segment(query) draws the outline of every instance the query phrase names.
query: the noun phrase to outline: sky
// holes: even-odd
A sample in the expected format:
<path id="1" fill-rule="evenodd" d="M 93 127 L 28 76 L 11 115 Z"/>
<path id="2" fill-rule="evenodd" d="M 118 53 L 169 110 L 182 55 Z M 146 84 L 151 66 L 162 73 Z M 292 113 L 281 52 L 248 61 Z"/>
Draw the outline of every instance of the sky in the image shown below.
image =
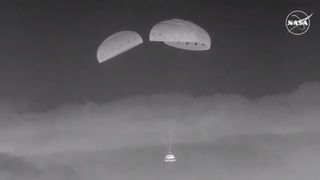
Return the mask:
<path id="1" fill-rule="evenodd" d="M 102 103 L 134 95 L 148 95 L 156 93 L 173 92 L 188 94 L 195 96 L 210 95 L 217 93 L 234 93 L 254 98 L 269 94 L 292 90 L 307 81 L 318 81 L 320 77 L 318 69 L 319 45 L 319 26 L 317 13 L 320 5 L 317 1 L 252 1 L 248 0 L 236 2 L 232 1 L 199 1 L 184 0 L 179 1 L 143 0 L 132 1 L 126 0 L 113 1 L 76 0 L 61 1 L 35 0 L 28 1 L 18 0 L 2 0 L 0 15 L 1 60 L 0 79 L 1 84 L 0 93 L 1 99 L 23 103 L 31 103 L 37 108 L 52 108 L 63 104 L 84 103 L 89 101 Z M 161 21 L 172 18 L 179 18 L 192 21 L 205 29 L 212 38 L 212 50 L 204 52 L 189 52 L 169 47 L 159 43 L 148 42 L 148 34 L 152 26 Z M 132 30 L 138 32 L 146 42 L 142 45 L 103 64 L 98 63 L 96 57 L 96 50 L 100 43 L 111 34 L 123 30 Z M 299 8 L 309 13 L 314 13 L 309 31 L 303 36 L 296 37 L 289 34 L 284 26 L 285 17 L 292 11 Z"/>
<path id="2" fill-rule="evenodd" d="M 210 1 L 182 0 L 171 1 L 151 0 L 120 0 L 116 1 L 74 0 L 63 1 L 35 0 L 0 0 L 0 179 L 27 180 L 49 180 L 64 179 L 68 180 L 137 179 L 141 180 L 154 179 L 201 179 L 280 180 L 317 179 L 320 165 L 320 78 L 319 13 L 320 3 L 316 1 L 255 1 L 251 0 L 233 1 Z M 172 18 L 179 18 L 192 21 L 205 29 L 211 37 L 212 47 L 209 51 L 191 52 L 148 41 L 148 34 L 152 26 L 161 21 Z M 100 65 L 96 58 L 96 50 L 100 43 L 111 34 L 123 30 L 132 30 L 138 32 L 144 40 L 143 44 Z M 296 36 L 288 33 L 284 25 L 286 16 L 296 8 L 312 14 L 310 29 L 304 35 Z M 173 124 L 173 150 L 179 161 L 169 164 L 163 162 L 166 149 L 168 124 Z"/>

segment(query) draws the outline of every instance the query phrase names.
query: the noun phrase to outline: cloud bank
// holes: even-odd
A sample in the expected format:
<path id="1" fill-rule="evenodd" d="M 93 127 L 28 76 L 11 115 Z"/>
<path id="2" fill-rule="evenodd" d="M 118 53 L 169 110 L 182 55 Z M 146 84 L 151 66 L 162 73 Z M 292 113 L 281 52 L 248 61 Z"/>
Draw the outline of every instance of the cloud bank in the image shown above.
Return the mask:
<path id="1" fill-rule="evenodd" d="M 148 145 L 158 145 L 164 143 L 168 125 L 172 126 L 174 132 L 173 136 L 175 143 L 186 142 L 213 141 L 226 136 L 241 134 L 259 134 L 264 133 L 283 134 L 305 132 L 320 132 L 320 83 L 309 83 L 302 85 L 291 93 L 266 96 L 258 99 L 250 100 L 244 97 L 236 95 L 219 95 L 204 97 L 195 97 L 174 94 L 168 95 L 136 96 L 104 104 L 98 104 L 90 103 L 78 105 L 60 107 L 49 111 L 40 113 L 32 112 L 15 113 L 12 109 L 1 114 L 0 141 L 0 152 L 7 152 L 17 154 L 27 154 L 50 153 L 77 150 L 96 150 Z"/>
<path id="2" fill-rule="evenodd" d="M 320 165 L 320 96 L 320 82 L 303 84 L 291 92 L 266 96 L 256 99 L 248 99 L 239 95 L 219 95 L 203 97 L 192 97 L 187 95 L 171 94 L 167 95 L 159 94 L 148 96 L 136 96 L 104 104 L 89 103 L 77 105 L 61 107 L 44 112 L 19 112 L 12 106 L 1 105 L 0 124 L 0 151 L 14 159 L 4 160 L 0 156 L 0 177 L 14 176 L 17 180 L 21 175 L 15 170 L 22 167 L 14 166 L 6 169 L 4 161 L 17 162 L 17 164 L 27 164 L 22 177 L 38 178 L 46 180 L 57 176 L 70 179 L 166 179 L 232 179 L 300 179 L 304 178 L 315 179 Z M 173 130 L 173 136 L 174 148 L 178 157 L 178 163 L 174 165 L 163 164 L 162 157 L 165 152 L 166 135 L 168 124 Z"/>

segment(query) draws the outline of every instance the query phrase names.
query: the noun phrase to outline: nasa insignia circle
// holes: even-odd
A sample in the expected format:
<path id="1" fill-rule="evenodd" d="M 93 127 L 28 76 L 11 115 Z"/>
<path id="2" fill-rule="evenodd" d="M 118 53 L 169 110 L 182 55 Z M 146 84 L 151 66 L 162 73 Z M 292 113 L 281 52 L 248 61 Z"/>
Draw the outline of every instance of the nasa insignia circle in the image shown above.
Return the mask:
<path id="1" fill-rule="evenodd" d="M 288 33 L 290 33 L 294 35 L 301 35 L 305 33 L 309 30 L 310 26 L 310 19 L 313 14 L 312 13 L 309 15 L 306 13 L 300 10 L 295 10 L 288 14 L 288 15 L 286 18 L 285 25 Z"/>

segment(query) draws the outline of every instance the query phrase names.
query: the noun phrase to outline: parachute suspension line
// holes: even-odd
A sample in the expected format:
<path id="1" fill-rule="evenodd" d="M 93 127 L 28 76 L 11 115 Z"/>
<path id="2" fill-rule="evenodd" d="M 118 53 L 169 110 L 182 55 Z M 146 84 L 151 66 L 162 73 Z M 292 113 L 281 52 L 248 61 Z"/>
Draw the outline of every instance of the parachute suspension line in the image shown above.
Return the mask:
<path id="1" fill-rule="evenodd" d="M 166 68 L 165 66 L 166 69 L 165 74 L 166 72 L 165 77 L 166 78 L 165 81 L 166 81 L 165 84 L 165 94 L 168 95 L 170 90 L 170 60 L 167 58 L 165 62 L 166 64 L 165 63 Z"/>
<path id="2" fill-rule="evenodd" d="M 167 128 L 168 136 L 168 153 L 172 153 L 172 145 L 173 141 L 172 137 L 173 139 L 173 135 L 175 120 L 171 120 L 173 121 L 169 121 L 168 124 L 168 130 Z"/>
<path id="3" fill-rule="evenodd" d="M 171 153 L 172 151 L 172 135 L 170 127 L 170 123 L 168 123 L 168 153 Z"/>
<path id="4" fill-rule="evenodd" d="M 165 162 L 176 162 L 176 158 L 172 151 L 172 139 L 174 124 L 173 126 L 174 120 L 170 121 L 168 121 L 168 150 L 166 155 L 164 159 Z"/>
<path id="5" fill-rule="evenodd" d="M 168 58 L 166 60 L 166 94 L 169 95 L 171 87 L 170 74 L 171 76 L 171 65 L 172 60 Z M 173 121 L 175 120 L 168 119 L 167 129 L 168 143 L 168 153 L 172 153 L 172 144 L 173 128 Z M 169 117 L 170 119 L 170 116 Z"/>

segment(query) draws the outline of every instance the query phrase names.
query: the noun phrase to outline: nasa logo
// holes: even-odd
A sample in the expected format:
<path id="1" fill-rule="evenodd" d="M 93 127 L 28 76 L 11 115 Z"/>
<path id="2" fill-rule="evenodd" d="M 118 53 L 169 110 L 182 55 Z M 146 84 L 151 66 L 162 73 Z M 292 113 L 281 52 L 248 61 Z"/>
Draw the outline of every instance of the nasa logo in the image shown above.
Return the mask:
<path id="1" fill-rule="evenodd" d="M 310 26 L 310 19 L 313 14 L 308 15 L 304 12 L 300 10 L 296 10 L 289 13 L 289 14 L 286 18 L 285 25 L 288 31 L 287 32 L 292 34 L 295 35 L 301 35 L 307 32 Z"/>

